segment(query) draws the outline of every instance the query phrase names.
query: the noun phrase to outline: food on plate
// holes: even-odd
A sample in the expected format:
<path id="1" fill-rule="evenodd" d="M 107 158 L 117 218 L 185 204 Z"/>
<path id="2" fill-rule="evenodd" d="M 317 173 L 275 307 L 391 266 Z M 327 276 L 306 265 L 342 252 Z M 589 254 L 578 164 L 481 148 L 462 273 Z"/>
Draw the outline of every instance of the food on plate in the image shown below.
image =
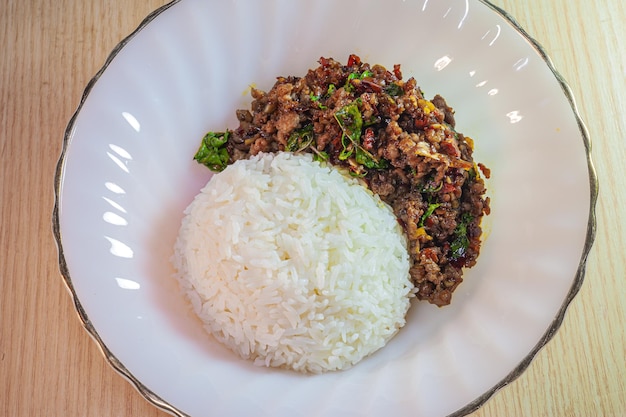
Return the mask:
<path id="1" fill-rule="evenodd" d="M 414 287 L 409 274 L 410 266 L 406 238 L 391 208 L 356 179 L 314 159 L 313 154 L 261 153 L 235 162 L 213 176 L 186 210 L 175 248 L 174 262 L 178 278 L 194 309 L 208 331 L 243 358 L 253 359 L 256 364 L 315 373 L 348 368 L 382 347 L 404 324 Z"/>
<path id="2" fill-rule="evenodd" d="M 428 100 L 413 78 L 403 81 L 400 65 L 395 65 L 391 71 L 380 65 L 371 65 L 351 54 L 345 66 L 331 58 L 321 58 L 318 66 L 302 77 L 293 76 L 279 77 L 268 93 L 253 88 L 251 109 L 236 110 L 239 126 L 223 132 L 209 132 L 203 139 L 195 159 L 215 171 L 221 171 L 229 164 L 265 152 L 310 153 L 314 159 L 347 169 L 353 176 L 361 179 L 375 194 L 392 207 L 407 236 L 411 265 L 410 274 L 415 285 L 417 298 L 442 306 L 450 304 L 453 292 L 463 280 L 463 268 L 474 266 L 481 247 L 481 220 L 490 210 L 483 177 L 489 178 L 489 169 L 473 160 L 473 140 L 455 129 L 454 111 L 439 94 Z"/>

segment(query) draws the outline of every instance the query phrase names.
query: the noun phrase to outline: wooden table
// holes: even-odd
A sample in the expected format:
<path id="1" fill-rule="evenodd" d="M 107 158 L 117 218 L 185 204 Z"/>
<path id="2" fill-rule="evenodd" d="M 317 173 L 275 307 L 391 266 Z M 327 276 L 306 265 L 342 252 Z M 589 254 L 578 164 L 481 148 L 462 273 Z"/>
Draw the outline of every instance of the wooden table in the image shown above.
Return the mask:
<path id="1" fill-rule="evenodd" d="M 106 363 L 99 350 L 81 326 L 59 273 L 56 246 L 50 229 L 53 203 L 53 176 L 65 128 L 87 82 L 94 75 L 117 42 L 132 31 L 147 14 L 167 1 L 163 0 L 61 0 L 53 2 L 40 0 L 4 0 L 0 6 L 0 200 L 1 204 L 0 245 L 3 251 L 0 261 L 0 416 L 15 417 L 48 416 L 81 417 L 166 416 L 145 400 Z M 580 0 L 495 0 L 495 4 L 509 11 L 527 31 L 545 47 L 559 70 L 569 82 L 591 133 L 594 159 L 600 181 L 597 238 L 589 259 L 585 283 L 569 310 L 559 332 L 520 378 L 499 392 L 472 416 L 559 416 L 626 416 L 626 280 L 625 259 L 626 177 L 622 172 L 626 151 L 626 11 L 624 0 L 586 1 Z"/>

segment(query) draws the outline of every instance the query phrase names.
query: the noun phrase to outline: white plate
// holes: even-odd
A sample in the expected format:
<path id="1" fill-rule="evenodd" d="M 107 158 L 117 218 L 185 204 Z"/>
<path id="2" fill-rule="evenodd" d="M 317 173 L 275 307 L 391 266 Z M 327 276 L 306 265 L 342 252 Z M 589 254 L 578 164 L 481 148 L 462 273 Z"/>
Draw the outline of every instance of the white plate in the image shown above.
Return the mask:
<path id="1" fill-rule="evenodd" d="M 518 376 L 558 328 L 568 305 L 582 283 L 586 257 L 594 237 L 597 182 L 589 156 L 589 141 L 568 89 L 543 52 L 504 12 L 480 0 L 298 1 L 225 1 L 182 0 L 159 9 L 115 49 L 89 86 L 68 127 L 56 177 L 55 233 L 61 253 L 61 270 L 85 325 L 115 369 L 129 379 L 150 402 L 174 414 L 196 416 L 460 416 L 475 410 L 498 389 Z M 452 305 L 442 309 L 423 303 L 414 304 L 406 326 L 385 348 L 347 372 L 308 376 L 258 367 L 241 360 L 206 336 L 178 293 L 168 261 L 184 208 L 211 174 L 191 160 L 204 132 L 236 126 L 235 109 L 250 105 L 249 84 L 268 90 L 277 75 L 303 75 L 322 55 L 343 61 L 354 51 L 365 61 L 390 67 L 400 62 L 405 78 L 413 75 L 429 97 L 440 92 L 457 111 L 457 128 L 476 140 L 475 157 L 493 170 L 488 185 L 493 214 L 485 219 L 486 237 L 481 257 L 455 294 Z"/>

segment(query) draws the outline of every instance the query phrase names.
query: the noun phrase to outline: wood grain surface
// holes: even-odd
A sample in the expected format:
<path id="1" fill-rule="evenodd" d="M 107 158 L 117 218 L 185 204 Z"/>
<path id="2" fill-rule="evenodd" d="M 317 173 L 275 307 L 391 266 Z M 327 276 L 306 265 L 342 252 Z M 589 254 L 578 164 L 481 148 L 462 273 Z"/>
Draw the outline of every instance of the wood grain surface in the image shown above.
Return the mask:
<path id="1" fill-rule="evenodd" d="M 147 402 L 127 381 L 114 372 L 82 327 L 59 273 L 57 252 L 51 226 L 54 174 L 66 126 L 79 101 L 85 85 L 103 64 L 110 51 L 152 11 L 167 2 L 160 0 L 1 0 L 0 9 L 0 248 L 0 417 L 62 416 L 67 417 L 154 417 L 167 415 Z M 626 177 L 623 172 L 626 153 L 626 6 L 623 0 L 586 1 L 582 0 L 498 0 L 494 3 L 510 12 L 529 33 L 543 45 L 571 87 L 591 135 L 594 160 L 600 182 L 597 237 L 588 262 L 586 278 L 581 291 L 571 305 L 560 330 L 521 377 L 503 389 L 471 416 L 477 417 L 570 416 L 626 417 L 626 280 L 625 259 Z"/>

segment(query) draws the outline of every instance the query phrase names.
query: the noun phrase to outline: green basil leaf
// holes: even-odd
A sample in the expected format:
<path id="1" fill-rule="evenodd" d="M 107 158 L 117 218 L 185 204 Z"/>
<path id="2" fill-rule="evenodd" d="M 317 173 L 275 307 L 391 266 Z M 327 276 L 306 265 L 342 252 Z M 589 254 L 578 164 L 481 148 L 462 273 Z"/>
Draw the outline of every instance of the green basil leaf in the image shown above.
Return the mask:
<path id="1" fill-rule="evenodd" d="M 327 152 L 323 151 L 315 151 L 313 156 L 313 160 L 316 161 L 320 162 L 324 162 L 329 160 L 329 155 Z"/>
<path id="2" fill-rule="evenodd" d="M 349 140 L 348 136 L 344 133 L 341 138 L 342 146 L 343 148 L 338 157 L 341 161 L 348 159 L 352 154 L 354 150 L 354 144 Z"/>
<path id="3" fill-rule="evenodd" d="M 344 106 L 334 113 L 334 116 L 343 132 L 353 143 L 358 144 L 361 136 L 361 132 L 363 125 L 363 121 L 361 113 L 356 102 L 352 102 L 349 104 Z"/>
<path id="4" fill-rule="evenodd" d="M 473 216 L 468 213 L 464 213 L 461 218 L 461 221 L 457 225 L 454 232 L 454 239 L 450 245 L 451 259 L 456 260 L 464 256 L 469 246 L 469 239 L 467 235 L 467 227 L 473 220 Z"/>
<path id="5" fill-rule="evenodd" d="M 314 138 L 313 130 L 313 126 L 314 125 L 310 124 L 299 130 L 293 132 L 290 136 L 287 141 L 287 151 L 294 152 L 299 152 L 304 150 L 309 147 L 312 143 Z"/>
<path id="6" fill-rule="evenodd" d="M 402 87 L 396 83 L 391 83 L 384 88 L 385 93 L 393 97 L 403 96 L 404 92 L 404 91 Z"/>
<path id="7" fill-rule="evenodd" d="M 425 220 L 430 216 L 431 216 L 434 211 L 442 204 L 439 203 L 435 203 L 433 204 L 429 204 L 429 206 L 420 219 L 418 226 L 423 228 Z"/>
<path id="8" fill-rule="evenodd" d="M 316 102 L 319 109 L 324 110 L 328 109 L 327 108 L 327 106 L 323 105 L 320 101 L 321 98 L 322 97 L 313 95 L 311 92 L 309 96 L 312 102 Z"/>
<path id="9" fill-rule="evenodd" d="M 197 162 L 206 166 L 212 171 L 219 172 L 225 169 L 230 159 L 226 146 L 230 132 L 226 131 L 227 132 L 208 132 L 203 138 L 200 146 L 194 157 Z"/>
<path id="10" fill-rule="evenodd" d="M 372 154 L 361 147 L 362 146 L 357 146 L 355 157 L 355 161 L 369 169 L 384 169 L 388 167 L 388 162 L 384 159 L 377 160 Z"/>

